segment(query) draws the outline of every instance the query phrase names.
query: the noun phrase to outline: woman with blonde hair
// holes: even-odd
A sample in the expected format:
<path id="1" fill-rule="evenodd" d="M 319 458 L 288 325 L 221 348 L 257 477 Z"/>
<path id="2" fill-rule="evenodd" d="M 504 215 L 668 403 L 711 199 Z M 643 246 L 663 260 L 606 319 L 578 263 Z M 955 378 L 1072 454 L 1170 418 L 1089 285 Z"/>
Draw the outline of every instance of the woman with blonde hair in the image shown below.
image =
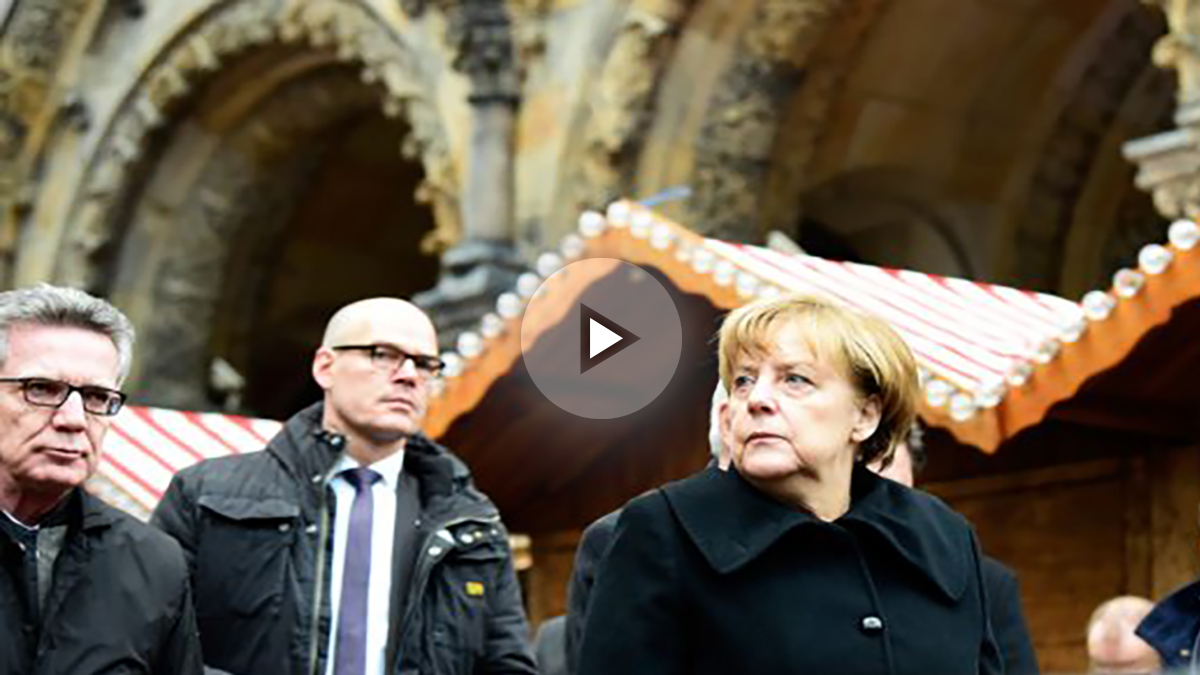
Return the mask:
<path id="1" fill-rule="evenodd" d="M 720 412 L 722 436 L 733 457 L 729 472 L 712 468 L 638 498 L 626 507 L 595 588 L 584 636 L 580 675 L 771 674 L 807 673 L 925 675 L 1003 672 L 988 623 L 977 540 L 966 521 L 935 498 L 873 474 L 865 464 L 888 457 L 913 423 L 919 389 L 913 356 L 901 338 L 883 321 L 819 298 L 791 297 L 751 304 L 728 314 L 719 333 L 719 374 L 730 395 Z"/>

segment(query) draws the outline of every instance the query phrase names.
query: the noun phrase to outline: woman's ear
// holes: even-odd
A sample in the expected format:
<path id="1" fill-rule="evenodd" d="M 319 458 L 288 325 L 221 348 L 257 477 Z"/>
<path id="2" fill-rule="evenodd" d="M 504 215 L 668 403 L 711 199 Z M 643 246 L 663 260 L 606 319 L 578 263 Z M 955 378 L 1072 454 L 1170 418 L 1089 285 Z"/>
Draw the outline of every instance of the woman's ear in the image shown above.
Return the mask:
<path id="1" fill-rule="evenodd" d="M 856 443 L 861 443 L 870 438 L 878 428 L 881 421 L 881 404 L 877 396 L 871 396 L 863 400 L 859 407 L 857 418 L 851 432 L 851 440 Z"/>
<path id="2" fill-rule="evenodd" d="M 729 400 L 725 400 L 720 403 L 718 408 L 719 426 L 721 439 L 724 446 L 724 452 L 725 456 L 722 468 L 727 468 L 730 463 L 734 461 L 735 455 L 739 454 L 732 431 L 732 409 Z"/>

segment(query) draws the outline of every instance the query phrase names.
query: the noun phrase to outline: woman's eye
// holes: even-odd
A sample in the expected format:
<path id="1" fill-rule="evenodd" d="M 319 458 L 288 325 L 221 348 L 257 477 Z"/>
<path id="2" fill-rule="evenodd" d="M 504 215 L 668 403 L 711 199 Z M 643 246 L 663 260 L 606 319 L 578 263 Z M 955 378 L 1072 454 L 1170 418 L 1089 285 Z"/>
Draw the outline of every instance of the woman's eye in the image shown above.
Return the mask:
<path id="1" fill-rule="evenodd" d="M 811 380 L 804 376 L 796 374 L 790 374 L 785 377 L 785 382 L 790 385 L 804 385 L 811 384 Z"/>
<path id="2" fill-rule="evenodd" d="M 749 376 L 745 375 L 741 375 L 734 378 L 733 384 L 735 388 L 740 389 L 749 386 L 753 383 L 753 379 Z"/>

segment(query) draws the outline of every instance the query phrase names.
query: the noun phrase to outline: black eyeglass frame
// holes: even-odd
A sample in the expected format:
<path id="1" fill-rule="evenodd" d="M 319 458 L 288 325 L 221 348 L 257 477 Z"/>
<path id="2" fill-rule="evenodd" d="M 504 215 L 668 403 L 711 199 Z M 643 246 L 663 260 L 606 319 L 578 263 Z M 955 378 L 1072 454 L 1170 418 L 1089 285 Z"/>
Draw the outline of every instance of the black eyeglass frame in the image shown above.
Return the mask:
<path id="1" fill-rule="evenodd" d="M 109 417 L 114 416 L 119 413 L 126 403 L 127 395 L 121 391 L 96 385 L 87 385 L 77 386 L 57 379 L 41 377 L 9 377 L 0 379 L 0 383 L 12 383 L 19 384 L 25 401 L 34 406 L 57 409 L 62 407 L 74 392 L 79 392 L 85 412 L 98 416 Z M 30 392 L 31 386 L 36 384 L 41 384 L 64 388 L 62 396 L 56 396 L 57 403 L 51 403 L 49 399 L 43 400 L 35 400 Z M 90 395 L 100 394 L 106 396 L 109 403 L 108 407 L 101 409 L 92 409 L 88 403 Z"/>
<path id="2" fill-rule="evenodd" d="M 414 354 L 390 344 L 367 344 L 363 345 L 344 345 L 334 346 L 329 349 L 336 351 L 364 351 L 368 353 L 373 365 L 377 365 L 377 353 L 384 351 L 395 352 L 401 356 L 401 361 L 391 370 L 400 370 L 410 359 L 418 371 L 431 377 L 436 378 L 441 376 L 446 364 L 440 357 L 422 354 Z"/>

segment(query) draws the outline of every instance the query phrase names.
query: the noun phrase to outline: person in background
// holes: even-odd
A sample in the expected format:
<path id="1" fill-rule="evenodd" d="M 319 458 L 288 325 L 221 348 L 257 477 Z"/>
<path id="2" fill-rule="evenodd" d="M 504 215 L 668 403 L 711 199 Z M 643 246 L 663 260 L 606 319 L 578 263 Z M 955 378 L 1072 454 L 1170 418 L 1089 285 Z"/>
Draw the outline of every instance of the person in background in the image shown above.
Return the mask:
<path id="1" fill-rule="evenodd" d="M 1022 608 L 1020 589 L 1015 573 L 994 558 L 984 555 L 982 559 L 982 568 L 993 634 L 1002 653 L 1006 675 L 1037 675 L 1039 671 L 1036 656 Z M 880 460 L 872 464 L 870 468 L 883 476 L 911 488 L 928 461 L 921 425 L 917 422 L 910 430 L 904 442 L 899 444 L 891 461 L 885 467 Z"/>
<path id="2" fill-rule="evenodd" d="M 312 375 L 325 394 L 322 401 L 294 415 L 262 452 L 205 461 L 175 475 L 152 521 L 180 541 L 190 563 L 206 665 L 237 675 L 388 675 L 411 672 L 426 675 L 531 675 L 537 671 L 528 643 L 528 630 L 506 532 L 494 505 L 473 487 L 468 468 L 450 452 L 419 433 L 430 393 L 443 367 L 433 323 L 418 307 L 398 298 L 377 298 L 351 303 L 332 316 L 312 362 Z"/>
<path id="3" fill-rule="evenodd" d="M 157 675 L 199 675 L 202 671 L 200 648 L 184 556 L 175 540 L 105 503 L 81 488 L 99 464 L 107 431 L 127 397 L 119 390 L 130 369 L 135 332 L 127 318 L 111 304 L 75 289 L 43 285 L 0 293 L 0 510 L 0 675 L 53 675 L 136 672 Z"/>
<path id="4" fill-rule="evenodd" d="M 566 615 L 558 615 L 545 620 L 539 627 L 534 640 L 534 650 L 540 675 L 567 675 L 569 671 L 567 666 L 565 642 Z"/>
<path id="5" fill-rule="evenodd" d="M 1096 675 L 1141 674 L 1158 672 L 1162 665 L 1158 654 L 1153 647 L 1135 634 L 1136 629 L 1153 607 L 1153 603 L 1147 599 L 1135 596 L 1120 596 L 1102 603 L 1092 614 L 1087 625 L 1087 650 L 1089 662 L 1089 673 Z"/>
<path id="6" fill-rule="evenodd" d="M 580 661 L 580 675 L 714 675 L 732 673 L 838 673 L 842 675 L 956 673 L 1001 673 L 1003 666 L 989 626 L 978 544 L 968 523 L 934 497 L 879 477 L 865 466 L 890 454 L 914 421 L 918 388 L 915 359 L 901 338 L 881 320 L 817 298 L 795 296 L 749 304 L 728 314 L 721 328 L 718 348 L 721 380 L 730 395 L 720 412 L 722 438 L 729 446 L 733 464 L 727 472 L 715 467 L 632 500 L 625 508 L 591 594 Z"/>
<path id="7" fill-rule="evenodd" d="M 567 673 L 578 673 L 580 651 L 582 646 L 585 621 L 591 593 L 600 565 L 610 545 L 622 510 L 618 509 L 596 520 L 583 531 L 577 548 L 573 570 L 568 586 L 568 608 L 565 621 L 564 645 L 566 652 Z M 729 399 L 724 385 L 718 382 L 713 392 L 710 410 L 709 441 L 710 465 L 725 470 L 730 465 L 727 447 L 722 438 L 719 417 L 720 407 Z"/>

